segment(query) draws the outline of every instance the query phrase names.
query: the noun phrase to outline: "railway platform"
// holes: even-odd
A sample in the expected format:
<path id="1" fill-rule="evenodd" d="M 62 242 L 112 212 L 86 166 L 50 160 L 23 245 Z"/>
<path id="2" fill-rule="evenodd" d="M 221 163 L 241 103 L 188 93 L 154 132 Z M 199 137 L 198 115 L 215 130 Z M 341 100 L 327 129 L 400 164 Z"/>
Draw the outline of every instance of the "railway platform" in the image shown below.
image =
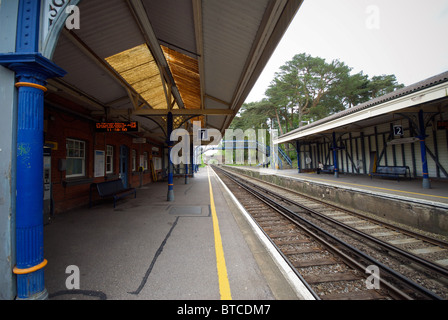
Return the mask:
<path id="1" fill-rule="evenodd" d="M 119 201 L 114 209 L 111 201 L 102 200 L 91 208 L 78 209 L 60 214 L 44 228 L 45 257 L 48 261 L 45 271 L 45 286 L 49 294 L 49 299 L 58 300 L 85 299 L 132 300 L 216 300 L 223 299 L 246 300 L 290 300 L 306 298 L 288 278 L 288 274 L 273 257 L 249 224 L 211 169 L 203 167 L 187 185 L 184 179 L 174 179 L 175 201 L 167 202 L 166 182 L 149 184 L 137 190 L 137 197 L 128 197 Z M 210 192 L 214 195 L 211 201 Z"/>
<path id="2" fill-rule="evenodd" d="M 448 180 L 436 179 L 431 179 L 431 189 L 423 189 L 421 179 L 400 178 L 397 182 L 397 178 L 377 177 L 371 178 L 365 175 L 357 175 L 340 173 L 338 178 L 331 174 L 324 173 L 318 174 L 314 172 L 298 173 L 296 169 L 275 170 L 268 168 L 258 168 L 245 166 L 243 168 L 262 172 L 262 174 L 273 174 L 281 176 L 293 177 L 299 179 L 312 181 L 324 184 L 335 185 L 347 189 L 361 190 L 366 192 L 389 195 L 395 195 L 399 197 L 405 197 L 409 200 L 427 202 L 439 203 L 448 205 Z"/>
<path id="3" fill-rule="evenodd" d="M 378 217 L 402 224 L 428 232 L 446 237 L 448 236 L 448 181 L 434 178 L 431 182 L 431 189 L 422 189 L 421 180 L 404 178 L 396 179 L 377 177 L 371 178 L 365 175 L 339 174 L 339 178 L 329 174 L 312 172 L 308 173 L 298 173 L 296 169 L 276 170 L 272 169 L 246 166 L 228 166 L 226 167 L 243 173 L 247 173 L 263 180 L 294 189 L 318 199 L 350 209 L 358 210 L 364 213 L 371 213 Z"/>

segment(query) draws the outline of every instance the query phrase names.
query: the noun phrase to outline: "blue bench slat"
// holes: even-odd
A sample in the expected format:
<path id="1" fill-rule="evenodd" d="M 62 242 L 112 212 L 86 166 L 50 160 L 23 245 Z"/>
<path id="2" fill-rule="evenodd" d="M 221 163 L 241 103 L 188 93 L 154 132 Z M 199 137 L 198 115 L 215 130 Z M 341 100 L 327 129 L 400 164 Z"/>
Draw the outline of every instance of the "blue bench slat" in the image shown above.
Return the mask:
<path id="1" fill-rule="evenodd" d="M 334 171 L 334 165 L 324 165 L 322 170 L 321 171 L 321 172 L 328 173 L 333 173 Z"/>
<path id="2" fill-rule="evenodd" d="M 377 166 L 376 170 L 377 171 L 370 174 L 371 178 L 374 176 L 382 176 L 397 177 L 397 181 L 401 174 L 402 175 L 406 177 L 409 171 L 409 178 L 411 178 L 410 174 L 410 170 L 408 166 Z"/>
<path id="3" fill-rule="evenodd" d="M 101 198 L 113 197 L 114 201 L 114 209 L 116 205 L 116 200 L 128 195 L 134 194 L 134 198 L 136 198 L 136 188 L 124 188 L 121 178 L 116 180 L 107 181 L 95 184 L 97 188 L 98 193 Z M 92 198 L 90 194 L 90 207 L 92 202 L 91 200 Z M 90 191 L 92 193 L 92 185 Z"/>

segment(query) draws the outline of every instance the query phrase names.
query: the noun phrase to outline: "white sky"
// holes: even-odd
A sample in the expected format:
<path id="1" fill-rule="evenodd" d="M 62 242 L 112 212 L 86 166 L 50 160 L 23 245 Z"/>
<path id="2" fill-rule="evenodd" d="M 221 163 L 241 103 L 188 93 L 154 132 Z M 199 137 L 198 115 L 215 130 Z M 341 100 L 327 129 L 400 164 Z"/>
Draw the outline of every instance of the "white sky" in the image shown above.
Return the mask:
<path id="1" fill-rule="evenodd" d="M 353 68 L 352 74 L 362 71 L 370 77 L 385 74 L 395 74 L 399 83 L 410 85 L 448 70 L 448 0 L 305 0 L 296 16 L 245 102 L 260 101 L 278 69 L 295 55 L 303 52 L 324 58 L 329 62 L 334 59 L 338 59 Z"/>

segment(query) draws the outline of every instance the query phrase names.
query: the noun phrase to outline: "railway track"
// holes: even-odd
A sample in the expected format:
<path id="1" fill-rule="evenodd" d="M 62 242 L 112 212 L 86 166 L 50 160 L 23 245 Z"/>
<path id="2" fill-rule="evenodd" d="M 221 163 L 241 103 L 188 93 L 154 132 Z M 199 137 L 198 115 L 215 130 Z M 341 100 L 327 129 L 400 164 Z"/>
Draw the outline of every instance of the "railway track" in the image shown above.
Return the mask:
<path id="1" fill-rule="evenodd" d="M 448 269 L 435 261 L 445 262 L 444 253 L 448 256 L 447 243 L 428 238 L 423 238 L 410 232 L 402 233 L 398 228 L 374 221 L 349 212 L 300 195 L 292 191 L 251 178 L 226 171 L 221 168 L 214 167 L 215 171 L 254 219 L 315 296 L 320 299 L 448 299 Z M 424 258 L 425 255 L 433 257 L 433 261 Z M 387 237 L 390 241 L 382 241 Z M 412 243 L 414 249 L 409 249 Z M 420 246 L 416 249 L 417 242 Z"/>

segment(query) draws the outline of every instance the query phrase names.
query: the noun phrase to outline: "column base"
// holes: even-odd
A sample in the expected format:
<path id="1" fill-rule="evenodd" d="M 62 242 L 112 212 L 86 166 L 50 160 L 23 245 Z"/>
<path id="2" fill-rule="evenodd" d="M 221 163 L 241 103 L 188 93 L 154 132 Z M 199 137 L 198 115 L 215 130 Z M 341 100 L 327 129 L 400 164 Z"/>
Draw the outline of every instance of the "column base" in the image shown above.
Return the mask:
<path id="1" fill-rule="evenodd" d="M 26 298 L 23 298 L 17 297 L 16 300 L 48 300 L 48 292 L 44 287 L 44 290 L 42 292 L 38 293 Z"/>
<path id="2" fill-rule="evenodd" d="M 174 190 L 169 190 L 167 196 L 167 201 L 174 201 Z"/>

